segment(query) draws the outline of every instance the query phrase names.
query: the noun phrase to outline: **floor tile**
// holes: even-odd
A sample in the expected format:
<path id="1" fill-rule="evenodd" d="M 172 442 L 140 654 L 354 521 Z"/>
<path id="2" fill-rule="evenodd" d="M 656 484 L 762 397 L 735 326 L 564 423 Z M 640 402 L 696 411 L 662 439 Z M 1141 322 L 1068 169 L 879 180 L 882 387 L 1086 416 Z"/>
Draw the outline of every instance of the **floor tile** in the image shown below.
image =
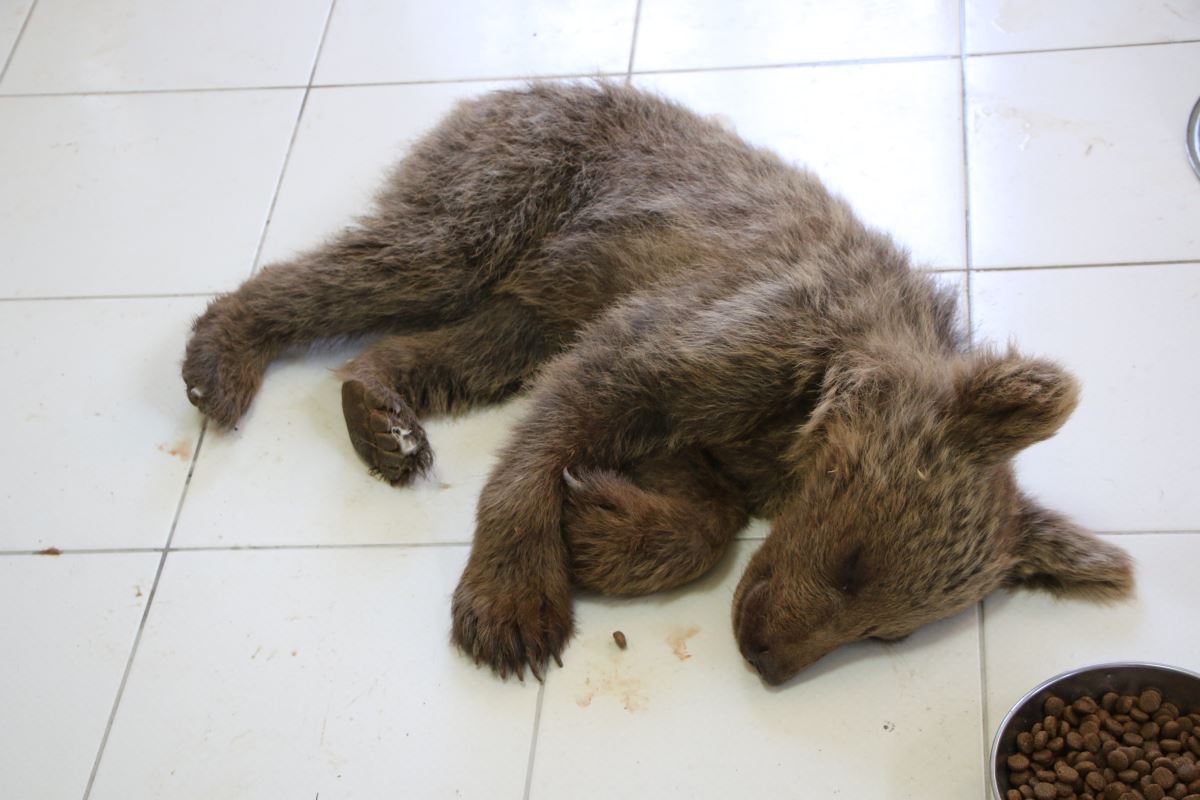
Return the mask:
<path id="1" fill-rule="evenodd" d="M 1126 0 L 1059 0 L 1049 3 L 1039 0 L 968 0 L 965 5 L 966 52 L 972 53 L 1138 44 L 1200 39 L 1200 2 L 1196 0 L 1173 0 L 1157 3 L 1131 3 Z"/>
<path id="2" fill-rule="evenodd" d="M 1184 77 L 1200 74 L 1200 43 L 1087 51 L 970 58 L 967 65 L 971 219 L 974 265 L 978 267 L 1059 265 L 1196 259 L 1200 254 L 1200 186 L 1185 157 L 1184 133 L 1190 112 L 1197 99 L 1197 85 Z"/>
<path id="3" fill-rule="evenodd" d="M 756 0 L 735 4 L 712 0 L 642 0 L 634 65 L 636 71 L 794 63 L 852 59 L 958 54 L 958 3 L 953 0 L 902 0 L 890 3 L 862 0 L 830 3 L 819 0 Z"/>
<path id="4" fill-rule="evenodd" d="M 861 643 L 842 648 L 781 689 L 768 690 L 740 659 L 730 627 L 730 598 L 740 570 L 756 545 L 746 542 L 710 577 L 674 593 L 629 601 L 583 600 L 577 605 L 579 633 L 564 654 L 565 669 L 551 671 L 543 704 L 530 798 L 605 798 L 629 795 L 707 798 L 752 797 L 819 797 L 978 798 L 983 782 L 978 646 L 975 609 L 920 630 L 902 644 Z M 623 652 L 614 646 L 611 631 L 624 631 L 629 645 Z"/>
<path id="5" fill-rule="evenodd" d="M 1182 610 L 1200 606 L 1200 589 L 1189 566 L 1200 560 L 1200 534 L 1142 534 L 1104 537 L 1128 551 L 1137 563 L 1137 599 L 1109 606 L 1074 600 L 1058 600 L 1040 591 L 993 595 L 985 604 L 984 631 L 986 660 L 988 733 L 990 737 L 1013 704 L 1041 681 L 1068 670 L 1099 663 L 1130 660 L 1160 662 L 1200 672 L 1200 638 L 1184 634 Z"/>
<path id="6" fill-rule="evenodd" d="M 332 0 L 211 0 L 202 4 L 179 0 L 111 0 L 101 3 L 84 0 L 39 0 L 19 48 L 0 88 L 0 92 L 32 93 L 197 88 L 254 87 L 307 84 Z"/>
<path id="7" fill-rule="evenodd" d="M 4 457 L 0 462 L 0 550 L 136 547 L 161 547 L 166 541 L 198 438 L 201 424 L 186 400 L 178 369 L 188 327 L 204 303 L 199 298 L 0 302 L 0 370 L 6 377 L 7 390 L 0 394 L 0 416 L 6 420 Z"/>
<path id="8" fill-rule="evenodd" d="M 58 296 L 203 292 L 230 288 L 249 273 L 298 113 L 302 90 L 18 98 L 0 98 L 0 182 L 9 190 L 0 194 L 0 261 L 9 266 L 0 273 L 0 296 Z"/>
<path id="9" fill-rule="evenodd" d="M 97 777 L 92 800 L 139 797 L 202 798 L 375 798 L 391 796 L 422 798 L 521 797 L 528 758 L 538 685 L 501 682 L 462 657 L 448 642 L 449 598 L 466 558 L 466 547 L 441 548 L 173 553 L 169 556 Z"/>
<path id="10" fill-rule="evenodd" d="M 0 727 L 0 797 L 46 800 L 82 798 L 159 561 L 158 553 L 0 557 L 0 636 L 6 655 L 0 659 L 0 703 L 4 723 Z"/>
<path id="11" fill-rule="evenodd" d="M 409 487 L 395 488 L 371 476 L 350 445 L 341 409 L 340 383 L 331 371 L 357 352 L 356 348 L 348 347 L 310 357 L 285 359 L 269 371 L 260 395 L 235 432 L 208 431 L 173 541 L 176 546 L 469 542 L 474 530 L 474 506 L 498 450 L 523 407 L 520 400 L 455 419 L 431 420 L 425 427 L 436 456 L 432 472 Z"/>
<path id="12" fill-rule="evenodd" d="M 634 77 L 636 83 L 679 100 L 700 113 L 717 115 L 748 139 L 814 170 L 830 187 L 846 196 L 863 218 L 891 233 L 898 241 L 912 248 L 917 262 L 936 267 L 963 267 L 965 258 L 959 68 L 952 61 L 893 64 L 694 73 Z M 886 120 L 887 134 L 880 137 L 880 120 Z"/>
<path id="13" fill-rule="evenodd" d="M 9 58 L 18 36 L 34 0 L 0 0 L 0 68 L 2 68 Z"/>
<path id="14" fill-rule="evenodd" d="M 1082 380 L 1081 405 L 1057 436 L 1028 450 L 1017 460 L 1022 482 L 1047 502 L 1094 528 L 1106 531 L 1200 529 L 1200 456 L 1194 444 L 1200 440 L 1200 423 L 1194 411 L 1200 378 L 1191 366 L 1200 347 L 1200 264 L 1016 271 L 974 274 L 973 306 L 977 337 L 1002 344 L 1012 337 L 1024 351 L 1057 358 Z"/>
<path id="15" fill-rule="evenodd" d="M 368 82 L 446 80 L 452 79 L 625 72 L 628 66 L 636 6 L 635 0 L 492 0 L 462 0 L 449 6 L 432 3 L 395 3 L 384 0 L 338 0 L 316 72 L 317 84 Z"/>
<path id="16" fill-rule="evenodd" d="M 461 100 L 515 84 L 502 82 L 476 82 L 453 84 L 320 88 L 312 89 L 304 109 L 262 249 L 260 263 L 282 259 L 317 244 L 349 224 L 354 217 L 365 212 L 392 164 L 402 156 L 409 146 L 438 123 Z"/>

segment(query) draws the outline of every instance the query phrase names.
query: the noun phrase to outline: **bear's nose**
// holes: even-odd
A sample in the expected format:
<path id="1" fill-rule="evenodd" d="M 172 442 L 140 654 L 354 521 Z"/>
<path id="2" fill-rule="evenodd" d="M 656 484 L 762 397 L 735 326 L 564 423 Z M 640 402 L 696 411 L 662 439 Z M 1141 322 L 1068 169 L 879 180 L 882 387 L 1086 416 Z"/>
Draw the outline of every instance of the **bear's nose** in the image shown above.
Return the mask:
<path id="1" fill-rule="evenodd" d="M 746 655 L 746 660 L 761 674 L 764 669 L 766 658 L 771 650 L 767 645 L 759 644 L 748 648 Z"/>

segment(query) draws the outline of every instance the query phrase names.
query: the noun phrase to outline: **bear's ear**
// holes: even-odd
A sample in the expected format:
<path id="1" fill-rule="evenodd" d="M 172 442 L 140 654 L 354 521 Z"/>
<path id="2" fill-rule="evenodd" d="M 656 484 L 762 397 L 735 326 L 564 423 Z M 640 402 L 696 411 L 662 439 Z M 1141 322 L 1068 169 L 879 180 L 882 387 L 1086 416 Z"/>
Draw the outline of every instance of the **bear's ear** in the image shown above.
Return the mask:
<path id="1" fill-rule="evenodd" d="M 1061 515 L 1046 509 L 1021 496 L 1018 517 L 1018 533 L 1014 554 L 1015 562 L 1005 583 L 1011 587 L 1041 588 L 1063 596 L 1075 596 L 1095 600 L 1117 600 L 1128 596 L 1133 590 L 1133 572 L 1131 559 L 1125 552 L 1079 527 Z"/>
<path id="2" fill-rule="evenodd" d="M 1074 378 L 1056 364 L 1045 360 L 1024 358 L 1011 351 L 1004 356 L 986 353 L 973 356 L 956 379 L 956 410 L 969 444 L 976 452 L 1008 458 L 1028 446 L 1049 437 L 1066 421 L 1078 403 L 1078 386 Z"/>

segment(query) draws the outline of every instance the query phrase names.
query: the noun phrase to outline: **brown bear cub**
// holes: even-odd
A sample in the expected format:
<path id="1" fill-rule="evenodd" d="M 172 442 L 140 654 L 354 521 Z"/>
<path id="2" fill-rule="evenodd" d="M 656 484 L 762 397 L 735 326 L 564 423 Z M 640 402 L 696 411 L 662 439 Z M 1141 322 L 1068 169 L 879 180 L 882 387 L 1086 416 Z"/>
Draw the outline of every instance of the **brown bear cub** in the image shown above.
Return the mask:
<path id="1" fill-rule="evenodd" d="M 395 168 L 368 216 L 317 251 L 263 270 L 233 293 L 215 299 L 194 326 L 182 370 L 190 400 L 217 424 L 232 427 L 248 408 L 269 362 L 284 350 L 333 336 L 383 334 L 341 370 L 343 408 L 352 444 L 374 473 L 402 485 L 430 466 L 432 455 L 420 419 L 500 401 L 527 385 L 532 409 L 514 431 L 479 500 L 473 550 L 452 602 L 453 640 L 465 653 L 503 675 L 541 674 L 572 637 L 572 585 L 615 595 L 638 595 L 680 586 L 710 570 L 752 514 L 773 520 L 771 533 L 746 570 L 734 597 L 733 625 L 740 651 L 768 683 L 778 684 L 842 643 L 866 637 L 893 639 L 971 605 L 996 587 L 1022 585 L 1102 599 L 1126 595 L 1133 584 L 1128 556 L 1019 492 L 1010 462 L 1020 450 L 1055 433 L 1077 404 L 1077 383 L 1056 364 L 1007 352 L 971 351 L 956 321 L 955 297 L 909 263 L 889 238 L 868 228 L 814 177 L 673 103 L 623 86 L 538 84 L 462 103 Z"/>

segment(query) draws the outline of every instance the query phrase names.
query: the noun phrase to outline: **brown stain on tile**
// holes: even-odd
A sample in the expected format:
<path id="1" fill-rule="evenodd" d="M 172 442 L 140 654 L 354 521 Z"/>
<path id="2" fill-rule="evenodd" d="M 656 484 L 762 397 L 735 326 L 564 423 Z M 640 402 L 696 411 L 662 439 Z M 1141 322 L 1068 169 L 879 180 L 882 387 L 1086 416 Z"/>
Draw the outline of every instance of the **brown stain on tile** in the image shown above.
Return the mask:
<path id="1" fill-rule="evenodd" d="M 160 443 L 156 446 L 159 451 L 171 456 L 175 457 L 184 462 L 189 462 L 193 454 L 191 439 L 179 439 L 174 444 L 168 445 L 164 443 Z"/>
<path id="2" fill-rule="evenodd" d="M 576 704 L 581 708 L 588 708 L 597 696 L 612 696 L 629 714 L 647 709 L 650 701 L 645 692 L 643 681 L 639 678 L 624 673 L 619 662 L 614 662 L 611 667 L 600 672 L 593 684 L 591 675 L 584 682 L 585 691 L 575 697 Z"/>
<path id="3" fill-rule="evenodd" d="M 37 555 L 48 556 L 57 556 L 61 555 L 61 550 L 55 547 L 48 547 L 44 549 L 36 552 Z"/>
<path id="4" fill-rule="evenodd" d="M 676 631 L 668 635 L 665 640 L 675 656 L 679 661 L 685 661 L 692 657 L 687 648 L 687 641 L 700 632 L 700 627 L 692 625 Z"/>

